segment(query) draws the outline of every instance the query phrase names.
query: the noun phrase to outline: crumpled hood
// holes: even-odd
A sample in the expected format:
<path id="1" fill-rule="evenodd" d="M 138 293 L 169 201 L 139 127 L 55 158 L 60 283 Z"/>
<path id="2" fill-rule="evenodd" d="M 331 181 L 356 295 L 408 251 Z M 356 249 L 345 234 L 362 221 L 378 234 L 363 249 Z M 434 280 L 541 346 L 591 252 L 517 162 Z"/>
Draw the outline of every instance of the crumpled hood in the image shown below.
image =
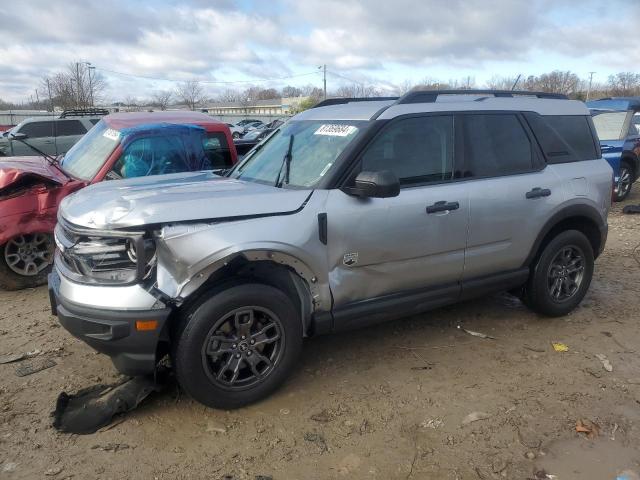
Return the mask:
<path id="1" fill-rule="evenodd" d="M 23 157 L 0 157 L 0 189 L 3 189 L 30 176 L 37 177 L 47 181 L 52 181 L 61 184 L 66 183 L 69 179 L 55 167 L 49 164 L 47 160 L 42 157 L 25 156 Z"/>
<path id="2" fill-rule="evenodd" d="M 209 172 L 191 172 L 138 178 L 116 181 L 106 181 L 89 186 L 64 199 L 59 211 L 66 221 L 79 226 L 101 229 L 114 229 L 175 222 L 222 219 L 293 212 L 301 207 L 312 191 L 284 189 L 217 176 Z"/>

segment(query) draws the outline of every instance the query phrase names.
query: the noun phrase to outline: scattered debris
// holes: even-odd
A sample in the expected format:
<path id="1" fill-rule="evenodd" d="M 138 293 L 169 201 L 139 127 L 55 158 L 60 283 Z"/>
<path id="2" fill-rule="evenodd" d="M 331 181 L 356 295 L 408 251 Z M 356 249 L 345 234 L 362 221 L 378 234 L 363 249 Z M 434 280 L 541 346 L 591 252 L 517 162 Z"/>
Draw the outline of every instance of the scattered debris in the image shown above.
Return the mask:
<path id="1" fill-rule="evenodd" d="M 33 351 L 21 353 L 0 355 L 0 364 L 6 364 L 15 362 L 26 359 L 32 358 L 41 354 L 41 350 L 37 349 Z"/>
<path id="2" fill-rule="evenodd" d="M 526 480 L 551 480 L 558 479 L 556 475 L 547 474 L 545 470 L 539 470 L 534 473 L 534 477 Z"/>
<path id="3" fill-rule="evenodd" d="M 424 421 L 420 423 L 420 427 L 424 428 L 428 428 L 435 429 L 442 427 L 444 425 L 444 421 L 443 420 L 439 418 L 434 418 L 436 419 L 429 419 Z"/>
<path id="4" fill-rule="evenodd" d="M 90 434 L 109 424 L 115 415 L 124 413 L 134 409 L 152 392 L 162 390 L 165 384 L 156 382 L 152 376 L 140 376 L 110 385 L 98 385 L 83 389 L 72 395 L 62 392 L 58 397 L 55 410 L 52 414 L 54 428 L 62 432 L 81 434 Z"/>
<path id="5" fill-rule="evenodd" d="M 328 451 L 328 448 L 324 437 L 320 434 L 312 432 L 308 432 L 304 434 L 304 440 L 308 442 L 313 443 L 317 445 L 321 453 Z"/>
<path id="6" fill-rule="evenodd" d="M 585 433 L 588 439 L 593 439 L 599 435 L 600 429 L 599 425 L 587 419 L 580 419 L 576 422 L 576 426 L 575 428 L 576 432 L 581 433 Z"/>
<path id="7" fill-rule="evenodd" d="M 530 460 L 532 460 L 536 458 L 536 454 L 532 451 L 528 451 L 525 453 L 525 457 Z"/>
<path id="8" fill-rule="evenodd" d="M 610 438 L 611 441 L 615 441 L 615 434 L 617 431 L 619 427 L 617 423 L 614 423 L 614 425 L 612 429 L 612 432 Z"/>
<path id="9" fill-rule="evenodd" d="M 219 433 L 223 434 L 227 432 L 227 428 L 223 425 L 217 422 L 209 422 L 206 428 L 206 432 L 212 433 L 211 432 Z"/>
<path id="10" fill-rule="evenodd" d="M 323 423 L 327 423 L 331 421 L 332 417 L 330 413 L 327 409 L 325 409 L 320 412 L 312 415 L 311 414 L 311 419 L 317 422 Z"/>
<path id="11" fill-rule="evenodd" d="M 546 351 L 542 348 L 538 348 L 525 344 L 523 346 L 524 348 L 537 353 L 543 353 Z"/>
<path id="12" fill-rule="evenodd" d="M 22 363 L 15 368 L 15 373 L 18 377 L 22 377 L 30 375 L 52 367 L 58 365 L 55 361 L 51 359 L 40 359 L 29 362 Z"/>
<path id="13" fill-rule="evenodd" d="M 585 367 L 585 372 L 589 373 L 591 375 L 596 378 L 600 378 L 602 377 L 601 373 L 589 367 L 587 367 L 586 369 Z"/>
<path id="14" fill-rule="evenodd" d="M 638 205 L 627 205 L 623 207 L 622 212 L 626 214 L 640 214 L 640 204 Z"/>
<path id="15" fill-rule="evenodd" d="M 608 372 L 612 372 L 613 370 L 612 364 L 604 354 L 596 354 L 595 356 L 601 361 L 604 369 Z"/>
<path id="16" fill-rule="evenodd" d="M 4 472 L 6 473 L 15 471 L 17 467 L 17 463 L 13 462 L 5 462 L 2 467 L 2 472 Z"/>
<path id="17" fill-rule="evenodd" d="M 61 464 L 60 466 L 54 467 L 51 468 L 45 471 L 45 476 L 55 476 L 59 474 L 63 471 L 64 468 Z"/>
<path id="18" fill-rule="evenodd" d="M 284 415 L 288 415 L 290 414 L 290 410 L 286 408 L 282 408 L 281 410 L 280 408 L 280 414 Z"/>
<path id="19" fill-rule="evenodd" d="M 558 342 L 552 342 L 552 344 L 554 351 L 559 352 L 565 352 L 569 351 L 569 349 L 568 345 Z"/>
<path id="20" fill-rule="evenodd" d="M 131 447 L 127 444 L 122 443 L 107 443 L 109 444 L 101 445 L 94 445 L 90 448 L 93 449 L 99 449 L 105 451 L 110 451 L 117 452 L 121 450 L 129 449 Z"/>
<path id="21" fill-rule="evenodd" d="M 479 332 L 472 331 L 461 327 L 460 325 L 457 325 L 457 329 L 458 329 L 470 335 L 481 338 L 488 339 L 494 339 L 495 341 L 495 337 Z"/>
<path id="22" fill-rule="evenodd" d="M 490 414 L 483 412 L 472 412 L 463 419 L 462 424 L 463 425 L 467 425 L 474 422 L 487 419 L 491 417 L 491 414 Z"/>

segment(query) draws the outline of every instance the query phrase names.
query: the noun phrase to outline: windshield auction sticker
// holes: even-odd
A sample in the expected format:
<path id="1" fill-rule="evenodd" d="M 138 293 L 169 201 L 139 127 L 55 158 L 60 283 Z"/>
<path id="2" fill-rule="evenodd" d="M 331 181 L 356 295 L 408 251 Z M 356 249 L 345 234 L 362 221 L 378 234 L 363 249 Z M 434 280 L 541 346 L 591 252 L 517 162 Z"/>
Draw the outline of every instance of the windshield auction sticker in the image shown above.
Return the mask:
<path id="1" fill-rule="evenodd" d="M 103 133 L 103 136 L 112 140 L 116 141 L 119 139 L 120 133 L 119 131 L 109 128 Z"/>
<path id="2" fill-rule="evenodd" d="M 352 134 L 357 131 L 357 127 L 351 125 L 337 124 L 322 124 L 314 133 L 314 135 L 318 135 L 335 136 L 344 137 Z"/>

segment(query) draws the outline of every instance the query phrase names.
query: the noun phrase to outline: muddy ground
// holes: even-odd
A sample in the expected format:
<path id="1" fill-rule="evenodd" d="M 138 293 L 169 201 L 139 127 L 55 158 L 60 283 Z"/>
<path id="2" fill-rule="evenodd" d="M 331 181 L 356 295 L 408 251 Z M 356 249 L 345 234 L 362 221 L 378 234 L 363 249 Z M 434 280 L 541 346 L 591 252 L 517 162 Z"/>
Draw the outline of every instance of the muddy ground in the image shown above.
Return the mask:
<path id="1" fill-rule="evenodd" d="M 282 389 L 264 402 L 234 412 L 208 409 L 181 395 L 175 386 L 153 397 L 111 429 L 87 436 L 61 434 L 52 429 L 49 415 L 59 393 L 118 379 L 109 359 L 69 336 L 50 315 L 46 287 L 19 292 L 0 292 L 0 354 L 40 350 L 58 365 L 30 376 L 16 377 L 17 363 L 0 365 L 0 479 L 85 479 L 333 479 L 528 479 L 543 469 L 560 480 L 614 479 L 624 468 L 640 472 L 640 268 L 632 253 L 640 241 L 640 215 L 623 215 L 618 204 L 611 214 L 609 239 L 605 253 L 598 259 L 592 287 L 584 302 L 571 316 L 559 319 L 541 319 L 508 295 L 497 295 L 361 331 L 307 340 L 298 371 Z M 596 422 L 600 432 L 593 440 L 576 431 L 577 420 Z M 472 337 L 456 326 L 493 335 L 495 340 Z M 607 372 L 595 354 L 605 354 L 614 370 Z M 475 411 L 487 418 L 464 424 L 464 419 Z M 627 203 L 640 203 L 640 187 L 636 186 Z M 568 352 L 554 352 L 551 342 L 566 343 Z"/>

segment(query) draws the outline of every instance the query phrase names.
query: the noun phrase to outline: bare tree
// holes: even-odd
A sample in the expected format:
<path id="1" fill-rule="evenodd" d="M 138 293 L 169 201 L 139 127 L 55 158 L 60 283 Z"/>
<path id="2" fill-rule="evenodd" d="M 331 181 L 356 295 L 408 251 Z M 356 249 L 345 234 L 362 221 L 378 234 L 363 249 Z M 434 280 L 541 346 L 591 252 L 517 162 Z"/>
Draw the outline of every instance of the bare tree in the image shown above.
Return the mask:
<path id="1" fill-rule="evenodd" d="M 58 72 L 42 79 L 39 91 L 48 98 L 50 90 L 52 99 L 51 103 L 64 109 L 77 108 L 86 108 L 94 105 L 100 102 L 102 94 L 106 87 L 106 82 L 103 76 L 98 73 L 85 62 L 78 61 L 70 63 L 67 67 L 66 71 Z"/>
<path id="2" fill-rule="evenodd" d="M 373 86 L 369 86 L 362 84 L 358 84 L 354 83 L 350 85 L 345 85 L 341 86 L 336 90 L 335 95 L 339 97 L 351 98 L 360 97 L 366 97 L 364 98 L 380 96 L 380 92 Z"/>
<path id="3" fill-rule="evenodd" d="M 204 89 L 198 80 L 189 80 L 184 82 L 179 83 L 176 88 L 176 96 L 187 105 L 191 110 L 195 110 L 197 106 L 205 101 Z"/>
<path id="4" fill-rule="evenodd" d="M 611 95 L 618 96 L 632 96 L 640 94 L 640 74 L 636 74 L 631 72 L 621 72 L 614 75 L 609 76 L 608 81 Z"/>
<path id="5" fill-rule="evenodd" d="M 239 91 L 232 89 L 227 89 L 221 93 L 218 97 L 218 101 L 223 102 L 239 102 L 242 97 L 242 95 Z"/>
<path id="6" fill-rule="evenodd" d="M 166 90 L 161 90 L 155 92 L 152 97 L 152 103 L 163 111 L 167 109 L 171 102 L 173 97 L 173 92 Z"/>
<path id="7" fill-rule="evenodd" d="M 298 97 L 302 96 L 302 91 L 300 88 L 292 86 L 286 86 L 282 88 L 281 92 L 281 96 L 287 98 Z"/>
<path id="8" fill-rule="evenodd" d="M 125 98 L 124 103 L 127 108 L 128 111 L 140 111 L 140 107 L 139 100 L 135 97 L 130 95 Z"/>

